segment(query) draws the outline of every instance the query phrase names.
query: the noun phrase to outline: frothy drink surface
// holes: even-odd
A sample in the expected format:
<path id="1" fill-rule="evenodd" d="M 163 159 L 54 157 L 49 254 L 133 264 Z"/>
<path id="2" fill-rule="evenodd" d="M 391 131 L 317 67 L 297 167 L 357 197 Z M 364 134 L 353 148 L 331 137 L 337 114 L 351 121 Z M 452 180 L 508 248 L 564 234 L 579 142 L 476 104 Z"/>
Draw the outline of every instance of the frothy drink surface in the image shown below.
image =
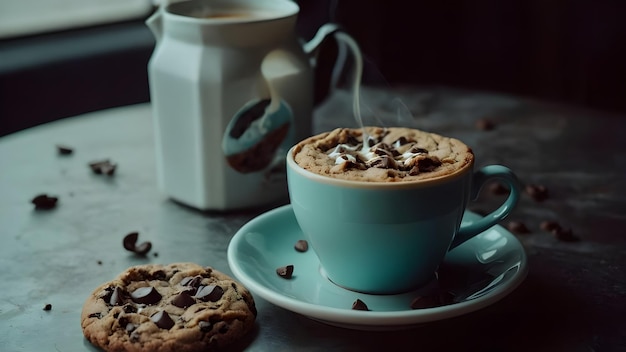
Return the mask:
<path id="1" fill-rule="evenodd" d="M 365 142 L 362 129 L 341 128 L 311 137 L 299 143 L 294 149 L 294 160 L 303 168 L 315 173 L 335 178 L 371 182 L 401 182 L 431 179 L 454 173 L 472 163 L 474 157 L 471 149 L 459 140 L 415 129 L 396 127 L 385 128 L 375 127 L 366 127 Z"/>

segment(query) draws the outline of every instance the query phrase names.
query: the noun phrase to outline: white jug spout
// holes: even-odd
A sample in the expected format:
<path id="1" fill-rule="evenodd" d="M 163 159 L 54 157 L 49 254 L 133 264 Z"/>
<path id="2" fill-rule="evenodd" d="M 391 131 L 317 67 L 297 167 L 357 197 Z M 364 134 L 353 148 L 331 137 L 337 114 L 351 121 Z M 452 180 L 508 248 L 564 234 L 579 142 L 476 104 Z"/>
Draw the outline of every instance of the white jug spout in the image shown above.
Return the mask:
<path id="1" fill-rule="evenodd" d="M 162 11 L 162 6 L 154 12 L 145 22 L 153 34 L 158 44 L 161 39 L 163 34 Z"/>

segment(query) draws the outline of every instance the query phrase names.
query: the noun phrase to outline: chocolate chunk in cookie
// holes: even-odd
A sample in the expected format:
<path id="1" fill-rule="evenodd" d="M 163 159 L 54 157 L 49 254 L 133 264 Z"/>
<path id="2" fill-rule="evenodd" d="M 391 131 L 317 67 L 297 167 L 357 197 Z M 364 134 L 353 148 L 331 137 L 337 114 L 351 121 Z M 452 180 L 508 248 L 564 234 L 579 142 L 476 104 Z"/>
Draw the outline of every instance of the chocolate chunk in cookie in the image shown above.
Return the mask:
<path id="1" fill-rule="evenodd" d="M 247 289 L 228 276 L 213 269 L 190 263 L 176 263 L 167 265 L 142 265 L 129 268 L 112 281 L 103 284 L 90 295 L 85 302 L 81 316 L 81 325 L 85 336 L 90 342 L 106 351 L 203 351 L 221 348 L 243 337 L 253 327 L 257 312 L 253 298 Z"/>

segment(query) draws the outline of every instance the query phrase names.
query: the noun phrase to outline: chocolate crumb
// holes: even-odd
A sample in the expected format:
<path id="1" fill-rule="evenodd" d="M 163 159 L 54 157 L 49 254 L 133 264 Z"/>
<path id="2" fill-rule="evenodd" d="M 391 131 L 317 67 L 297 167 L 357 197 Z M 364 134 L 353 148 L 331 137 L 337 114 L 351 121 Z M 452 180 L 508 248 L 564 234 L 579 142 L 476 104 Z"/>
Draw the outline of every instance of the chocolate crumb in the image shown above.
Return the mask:
<path id="1" fill-rule="evenodd" d="M 580 240 L 580 238 L 574 235 L 572 229 L 564 229 L 560 227 L 559 227 L 557 228 L 556 228 L 551 231 L 552 233 L 558 240 L 566 242 L 575 242 Z"/>
<path id="2" fill-rule="evenodd" d="M 524 223 L 520 221 L 509 221 L 506 226 L 508 230 L 514 233 L 519 234 L 525 234 L 530 233 L 530 231 Z"/>
<path id="3" fill-rule="evenodd" d="M 57 146 L 56 144 L 57 151 L 59 155 L 71 155 L 73 152 L 73 148 L 70 147 L 65 145 L 58 144 Z"/>
<path id="4" fill-rule="evenodd" d="M 369 309 L 367 305 L 361 300 L 360 299 L 356 299 L 353 303 L 352 305 L 352 309 L 355 310 L 369 311 Z"/>
<path id="5" fill-rule="evenodd" d="M 123 241 L 123 245 L 126 250 L 133 252 L 139 255 L 144 255 L 149 252 L 152 246 L 151 242 L 147 241 L 139 244 L 137 244 L 138 236 L 138 232 L 131 232 L 124 237 Z"/>
<path id="6" fill-rule="evenodd" d="M 306 252 L 308 249 L 308 242 L 305 240 L 298 240 L 294 246 L 295 250 L 299 252 Z"/>
<path id="7" fill-rule="evenodd" d="M 158 257 L 159 255 L 159 253 L 158 252 L 154 252 L 153 255 L 154 257 Z"/>
<path id="8" fill-rule="evenodd" d="M 509 193 L 509 189 L 500 183 L 498 182 L 493 182 L 489 184 L 488 189 L 491 194 L 498 195 L 502 195 L 507 194 Z"/>
<path id="9" fill-rule="evenodd" d="M 553 230 L 561 228 L 557 221 L 546 220 L 541 222 L 540 227 L 543 230 L 548 232 L 552 232 Z"/>
<path id="10" fill-rule="evenodd" d="M 287 279 L 291 279 L 293 274 L 294 266 L 292 265 L 288 265 L 286 266 L 280 267 L 276 269 L 276 273 L 281 277 Z"/>
<path id="11" fill-rule="evenodd" d="M 545 186 L 541 185 L 530 184 L 525 187 L 526 192 L 531 198 L 537 202 L 541 202 L 547 199 L 548 197 L 548 190 Z"/>
<path id="12" fill-rule="evenodd" d="M 102 265 L 104 263 L 100 260 L 98 260 L 97 263 L 98 265 Z"/>
<path id="13" fill-rule="evenodd" d="M 113 176 L 115 172 L 117 165 L 118 164 L 112 163 L 110 160 L 106 159 L 104 160 L 96 161 L 89 163 L 89 166 L 94 173 L 97 174 L 104 174 L 109 176 Z"/>
<path id="14" fill-rule="evenodd" d="M 486 131 L 490 131 L 496 128 L 495 122 L 489 119 L 485 118 L 481 118 L 476 121 L 476 128 L 480 130 Z"/>
<path id="15" fill-rule="evenodd" d="M 43 309 L 44 311 L 48 311 L 52 310 L 52 305 L 48 303 L 47 305 L 46 303 Z"/>
<path id="16" fill-rule="evenodd" d="M 56 207 L 58 201 L 58 197 L 49 196 L 46 194 L 41 194 L 34 197 L 31 201 L 31 203 L 35 205 L 35 209 L 38 210 L 48 210 L 52 209 Z"/>

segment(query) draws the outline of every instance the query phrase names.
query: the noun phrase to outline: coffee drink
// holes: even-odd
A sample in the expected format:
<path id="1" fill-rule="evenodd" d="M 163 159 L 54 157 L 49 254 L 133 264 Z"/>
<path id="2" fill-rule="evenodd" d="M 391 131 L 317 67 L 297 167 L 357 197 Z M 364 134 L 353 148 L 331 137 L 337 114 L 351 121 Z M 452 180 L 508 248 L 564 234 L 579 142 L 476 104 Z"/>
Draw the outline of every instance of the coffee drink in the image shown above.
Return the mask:
<path id="1" fill-rule="evenodd" d="M 295 162 L 301 167 L 314 173 L 335 178 L 357 181 L 378 182 L 405 182 L 432 179 L 447 176 L 470 167 L 473 162 L 474 156 L 471 149 L 459 140 L 415 129 L 396 127 L 383 128 L 379 127 L 367 127 L 363 129 L 340 128 L 311 137 L 299 143 L 293 150 Z"/>

